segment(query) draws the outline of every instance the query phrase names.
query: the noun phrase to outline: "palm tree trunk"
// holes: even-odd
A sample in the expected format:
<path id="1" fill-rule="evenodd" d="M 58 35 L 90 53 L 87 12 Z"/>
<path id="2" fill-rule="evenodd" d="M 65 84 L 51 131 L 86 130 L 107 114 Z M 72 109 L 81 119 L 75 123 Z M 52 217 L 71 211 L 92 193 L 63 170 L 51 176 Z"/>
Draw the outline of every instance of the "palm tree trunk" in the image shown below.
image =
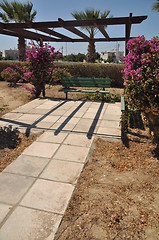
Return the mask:
<path id="1" fill-rule="evenodd" d="M 25 39 L 23 37 L 19 37 L 18 42 L 19 57 L 19 61 L 25 61 L 26 59 L 26 48 Z"/>
<path id="2" fill-rule="evenodd" d="M 95 61 L 95 56 L 96 58 L 95 51 L 95 45 L 94 41 L 90 41 L 88 47 L 88 49 L 87 52 L 88 50 L 87 55 L 87 62 L 92 63 L 96 62 Z"/>

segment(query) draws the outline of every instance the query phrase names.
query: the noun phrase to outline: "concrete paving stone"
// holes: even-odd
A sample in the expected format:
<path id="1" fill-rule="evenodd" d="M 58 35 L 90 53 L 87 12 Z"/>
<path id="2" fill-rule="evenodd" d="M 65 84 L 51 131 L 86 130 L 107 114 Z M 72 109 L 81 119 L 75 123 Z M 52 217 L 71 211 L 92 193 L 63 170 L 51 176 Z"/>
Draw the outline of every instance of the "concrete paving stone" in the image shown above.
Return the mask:
<path id="1" fill-rule="evenodd" d="M 93 108 L 93 106 L 89 108 L 88 108 L 86 112 L 87 113 L 96 113 L 98 110 L 98 108 Z"/>
<path id="2" fill-rule="evenodd" d="M 71 145 L 85 147 L 89 148 L 91 146 L 93 139 L 93 137 L 91 140 L 89 139 L 88 138 L 86 135 L 82 134 L 75 134 L 71 133 L 73 134 L 69 134 L 67 137 L 64 142 L 65 145 Z"/>
<path id="3" fill-rule="evenodd" d="M 7 125 L 8 123 L 9 122 L 3 121 L 0 120 L 0 127 L 3 127 Z"/>
<path id="4" fill-rule="evenodd" d="M 98 112 L 86 112 L 83 116 L 83 118 L 90 119 L 94 119 L 96 117 L 96 113 Z"/>
<path id="5" fill-rule="evenodd" d="M 64 145 L 62 145 L 58 150 L 55 155 L 54 158 L 54 159 L 58 159 L 63 160 L 77 162 L 84 163 L 88 154 L 89 150 L 89 148 L 76 146 Z"/>
<path id="6" fill-rule="evenodd" d="M 22 116 L 17 119 L 17 122 L 27 123 L 31 123 L 30 124 L 35 122 L 35 121 L 39 119 L 44 115 L 34 114 L 23 114 Z"/>
<path id="7" fill-rule="evenodd" d="M 37 128 L 41 128 L 45 130 L 47 130 L 54 124 L 51 122 L 42 122 L 44 121 L 38 123 L 34 126 Z"/>
<path id="8" fill-rule="evenodd" d="M 83 168 L 83 164 L 72 162 L 64 161 L 53 159 L 49 164 L 42 174 L 41 174 L 40 178 L 48 179 L 50 180 L 62 182 L 73 184 L 75 184 L 76 183 L 79 176 Z"/>
<path id="9" fill-rule="evenodd" d="M 104 113 L 102 117 L 103 120 L 109 120 L 116 121 L 120 121 L 121 113 L 117 115 L 113 114 Z"/>
<path id="10" fill-rule="evenodd" d="M 80 119 L 80 120 L 75 127 L 74 130 L 80 132 L 88 132 L 90 129 L 93 123 L 93 127 L 94 125 L 95 127 L 94 131 L 95 130 L 98 128 L 100 121 L 99 119 L 97 122 L 92 121 L 94 120 L 92 119 L 87 119 L 84 118 Z"/>
<path id="11" fill-rule="evenodd" d="M 70 184 L 40 179 L 38 179 L 23 199 L 20 205 L 46 211 L 53 212 L 59 214 L 64 214 L 66 208 L 71 196 L 74 189 L 74 186 Z"/>
<path id="12" fill-rule="evenodd" d="M 76 112 L 74 116 L 74 117 L 79 118 L 83 117 L 83 116 L 85 112 L 86 111 L 80 111 L 80 110 Z"/>
<path id="13" fill-rule="evenodd" d="M 52 109 L 60 103 L 56 101 L 47 101 L 45 102 L 36 108 L 39 109 L 45 109 L 49 110 Z"/>
<path id="14" fill-rule="evenodd" d="M 2 116 L 2 119 L 6 119 L 15 120 L 21 116 L 22 116 L 22 113 L 10 113 L 12 112 L 8 113 Z"/>
<path id="15" fill-rule="evenodd" d="M 97 129 L 97 134 L 103 134 L 115 136 L 121 136 L 121 129 L 119 128 L 105 128 L 99 127 L 98 131 Z"/>
<path id="16" fill-rule="evenodd" d="M 22 176 L 6 173 L 1 173 L 0 178 L 0 202 L 6 203 L 9 204 L 16 204 L 21 198 L 25 193 L 34 181 L 35 179 L 31 177 Z"/>
<path id="17" fill-rule="evenodd" d="M 61 116 L 67 111 L 64 109 L 60 109 L 60 108 L 56 110 L 49 114 L 52 116 L 52 115 L 55 116 Z"/>
<path id="18" fill-rule="evenodd" d="M 37 157 L 22 155 L 21 155 L 6 168 L 3 172 L 5 172 L 17 174 L 28 176 L 37 177 L 48 163 L 50 159 L 45 158 Z"/>
<path id="19" fill-rule="evenodd" d="M 64 139 L 65 139 L 68 134 L 66 133 L 59 133 L 58 135 L 54 135 L 56 134 L 52 131 L 48 131 L 44 133 L 36 140 L 42 142 L 58 143 L 62 143 Z"/>
<path id="20" fill-rule="evenodd" d="M 108 127 L 113 128 L 119 128 L 119 121 L 115 121 L 101 120 L 101 122 L 99 126 L 99 127 L 106 128 L 110 128 Z"/>
<path id="21" fill-rule="evenodd" d="M 43 109 L 36 108 L 32 109 L 27 113 L 32 114 L 43 114 L 44 115 L 48 113 L 50 111 L 47 109 Z"/>
<path id="22" fill-rule="evenodd" d="M 3 240 L 53 240 L 57 231 L 59 225 L 61 221 L 62 216 L 57 214 L 31 209 L 23 207 L 17 207 L 10 217 L 3 226 L 0 231 L 0 239 Z"/>
<path id="23" fill-rule="evenodd" d="M 8 205 L 0 203 L 0 223 L 1 223 L 8 213 L 12 207 L 11 205 Z"/>
<path id="24" fill-rule="evenodd" d="M 29 147 L 24 150 L 23 154 L 26 155 L 41 157 L 47 158 L 51 158 L 58 148 L 59 146 L 59 144 L 51 143 L 41 142 L 35 141 L 37 142 L 33 142 Z"/>
<path id="25" fill-rule="evenodd" d="M 52 124 L 56 122 L 60 117 L 61 116 L 52 116 L 54 115 L 50 116 L 51 115 L 47 116 L 40 122 L 51 122 Z"/>
<path id="26" fill-rule="evenodd" d="M 34 107 L 30 105 L 31 106 L 27 106 L 23 105 L 24 106 L 21 106 L 17 108 L 10 112 L 23 113 L 28 113 L 31 109 L 35 108 Z"/>

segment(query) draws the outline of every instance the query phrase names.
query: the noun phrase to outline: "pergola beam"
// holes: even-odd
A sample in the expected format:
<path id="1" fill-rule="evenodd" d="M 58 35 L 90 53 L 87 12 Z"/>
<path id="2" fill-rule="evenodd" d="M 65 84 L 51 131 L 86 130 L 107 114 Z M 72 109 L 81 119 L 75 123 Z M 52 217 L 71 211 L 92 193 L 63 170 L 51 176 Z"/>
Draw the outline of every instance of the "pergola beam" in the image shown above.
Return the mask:
<path id="1" fill-rule="evenodd" d="M 72 41 L 72 39 L 71 38 L 64 35 L 53 30 L 49 29 L 45 28 L 47 29 L 43 28 L 35 28 L 40 31 L 48 34 L 56 37 L 62 39 L 60 40 L 68 41 Z"/>
<path id="2" fill-rule="evenodd" d="M 56 38 L 52 38 L 52 37 L 37 33 L 26 30 L 20 29 L 22 30 L 18 29 L 13 29 L 15 33 L 19 33 L 18 34 L 26 37 L 27 38 L 32 39 L 30 38 L 43 39 L 45 41 L 56 41 Z"/>
<path id="3" fill-rule="evenodd" d="M 75 20 L 63 21 L 65 22 L 65 26 L 74 27 L 75 27 L 94 26 L 95 22 L 98 26 L 105 25 L 116 25 L 129 24 L 129 17 L 120 17 L 116 18 L 112 18 L 100 19 L 80 20 Z M 5 29 L 18 28 L 35 28 L 33 29 L 40 28 L 58 28 L 62 27 L 59 21 L 50 21 L 48 22 L 41 22 L 23 23 L 3 23 L 3 25 Z M 147 16 L 134 16 L 136 17 L 132 17 L 132 24 L 139 24 L 146 19 L 147 19 Z"/>
<path id="4" fill-rule="evenodd" d="M 58 20 L 60 25 L 67 30 L 79 36 L 89 42 L 90 40 L 90 38 L 82 32 L 75 28 L 74 27 L 66 26 L 65 21 L 63 21 L 60 17 Z"/>

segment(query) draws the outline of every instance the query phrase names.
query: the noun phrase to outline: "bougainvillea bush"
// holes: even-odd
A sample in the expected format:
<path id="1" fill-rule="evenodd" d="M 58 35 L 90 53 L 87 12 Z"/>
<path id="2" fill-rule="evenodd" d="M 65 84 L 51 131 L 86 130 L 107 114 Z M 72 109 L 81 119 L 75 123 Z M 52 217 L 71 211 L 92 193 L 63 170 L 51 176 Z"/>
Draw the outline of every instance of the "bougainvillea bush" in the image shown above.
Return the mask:
<path id="1" fill-rule="evenodd" d="M 51 78 L 54 67 L 54 60 L 60 57 L 61 55 L 60 51 L 55 51 L 55 48 L 50 46 L 47 44 L 43 45 L 45 46 L 36 45 L 33 43 L 31 43 L 31 50 L 27 51 L 27 57 L 26 62 L 27 60 L 27 65 L 26 70 L 24 74 L 24 79 L 28 82 L 30 83 L 31 87 L 25 85 L 26 89 L 28 90 L 37 97 L 43 92 L 43 96 L 45 96 L 45 85 Z"/>
<path id="2" fill-rule="evenodd" d="M 144 112 L 152 112 L 158 115 L 159 113 L 159 39 L 155 38 L 151 40 L 145 40 L 144 36 L 138 37 L 130 40 L 127 44 L 127 48 L 129 51 L 128 55 L 124 58 L 125 66 L 123 73 L 125 90 L 125 94 L 127 98 L 129 104 L 132 108 L 136 108 L 140 109 Z"/>
<path id="3" fill-rule="evenodd" d="M 139 36 L 128 41 L 127 45 L 128 53 L 124 60 L 125 64 L 125 67 L 123 71 L 124 84 L 125 88 L 125 96 L 127 100 L 129 108 L 138 109 L 145 113 L 149 118 L 149 119 L 152 124 L 151 116 L 156 116 L 158 119 L 159 113 L 159 38 L 154 38 L 150 40 L 145 40 L 145 36 Z"/>
<path id="4" fill-rule="evenodd" d="M 5 69 L 1 72 L 1 76 L 5 81 L 9 82 L 9 86 L 11 86 L 15 87 L 18 82 L 22 81 L 22 79 L 21 79 L 23 75 L 23 67 L 21 66 L 16 65 L 18 64 L 14 64 L 10 66 Z"/>

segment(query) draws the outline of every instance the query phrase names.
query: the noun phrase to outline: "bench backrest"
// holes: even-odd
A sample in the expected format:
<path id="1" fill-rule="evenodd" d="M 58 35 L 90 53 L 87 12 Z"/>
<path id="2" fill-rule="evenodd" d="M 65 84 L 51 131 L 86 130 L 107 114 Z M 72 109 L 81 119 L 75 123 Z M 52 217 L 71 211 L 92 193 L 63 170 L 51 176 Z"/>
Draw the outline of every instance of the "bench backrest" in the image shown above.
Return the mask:
<path id="1" fill-rule="evenodd" d="M 69 78 L 64 77 L 62 81 L 62 85 L 66 88 L 71 87 L 89 87 L 106 88 L 110 88 L 111 83 L 111 79 L 107 77 L 105 78 L 84 78 L 80 77 L 76 78 L 75 77 Z"/>

